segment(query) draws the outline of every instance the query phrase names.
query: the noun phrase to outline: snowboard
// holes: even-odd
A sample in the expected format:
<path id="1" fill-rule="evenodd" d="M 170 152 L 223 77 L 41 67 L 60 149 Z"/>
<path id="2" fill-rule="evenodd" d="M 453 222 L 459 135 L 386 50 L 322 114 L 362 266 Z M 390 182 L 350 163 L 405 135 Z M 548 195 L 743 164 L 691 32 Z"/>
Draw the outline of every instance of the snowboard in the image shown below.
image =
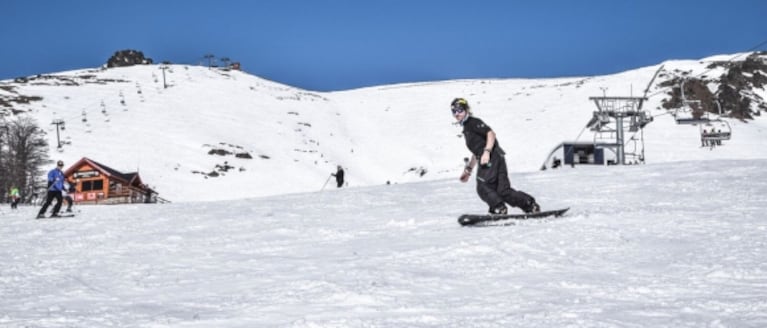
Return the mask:
<path id="1" fill-rule="evenodd" d="M 70 218 L 76 216 L 73 214 L 62 214 L 56 217 L 51 216 L 43 217 L 36 217 L 36 219 L 51 219 L 66 218 Z"/>
<path id="2" fill-rule="evenodd" d="M 512 214 L 463 214 L 458 218 L 458 222 L 463 226 L 470 226 L 488 222 L 506 220 L 517 220 L 538 219 L 550 217 L 559 217 L 569 210 L 569 207 L 563 209 L 543 211 L 536 213 Z"/>

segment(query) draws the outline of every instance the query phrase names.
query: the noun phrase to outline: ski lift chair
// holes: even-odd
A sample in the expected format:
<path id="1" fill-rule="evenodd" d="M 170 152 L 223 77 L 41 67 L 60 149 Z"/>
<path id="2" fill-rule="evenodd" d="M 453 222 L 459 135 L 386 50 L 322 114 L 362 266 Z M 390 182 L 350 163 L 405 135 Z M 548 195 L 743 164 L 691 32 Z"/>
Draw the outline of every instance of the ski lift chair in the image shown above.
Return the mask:
<path id="1" fill-rule="evenodd" d="M 699 125 L 699 129 L 701 137 L 701 141 L 705 143 L 712 144 L 721 145 L 721 141 L 726 140 L 730 140 L 731 136 L 731 128 L 728 122 L 723 120 L 712 120 L 710 121 Z"/>

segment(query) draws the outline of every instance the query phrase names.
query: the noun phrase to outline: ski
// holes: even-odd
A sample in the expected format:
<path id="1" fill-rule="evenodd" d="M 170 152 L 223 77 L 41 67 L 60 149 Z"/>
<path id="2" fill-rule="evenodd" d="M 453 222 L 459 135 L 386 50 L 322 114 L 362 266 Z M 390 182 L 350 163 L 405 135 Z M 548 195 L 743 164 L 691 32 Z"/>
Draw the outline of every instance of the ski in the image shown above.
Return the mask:
<path id="1" fill-rule="evenodd" d="M 569 210 L 569 208 L 564 208 L 564 209 L 536 212 L 538 213 L 512 214 L 464 214 L 459 217 L 458 222 L 463 226 L 469 226 L 476 225 L 480 223 L 505 220 L 518 220 L 537 219 L 551 217 L 559 217 Z"/>

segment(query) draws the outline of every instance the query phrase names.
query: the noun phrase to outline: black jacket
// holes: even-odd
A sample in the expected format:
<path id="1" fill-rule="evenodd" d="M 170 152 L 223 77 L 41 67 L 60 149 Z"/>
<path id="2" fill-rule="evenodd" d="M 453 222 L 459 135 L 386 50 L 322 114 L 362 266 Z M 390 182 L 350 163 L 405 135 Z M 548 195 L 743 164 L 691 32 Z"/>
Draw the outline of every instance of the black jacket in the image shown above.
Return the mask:
<path id="1" fill-rule="evenodd" d="M 487 133 L 492 130 L 489 126 L 484 123 L 481 119 L 470 116 L 462 123 L 463 127 L 463 133 L 466 144 L 467 147 L 476 158 L 480 158 L 484 151 L 487 139 Z M 501 151 L 497 138 L 490 152 Z"/>
<path id="2" fill-rule="evenodd" d="M 337 182 L 342 183 L 344 180 L 344 170 L 342 169 L 338 169 L 336 173 L 331 175 L 335 176 Z"/>

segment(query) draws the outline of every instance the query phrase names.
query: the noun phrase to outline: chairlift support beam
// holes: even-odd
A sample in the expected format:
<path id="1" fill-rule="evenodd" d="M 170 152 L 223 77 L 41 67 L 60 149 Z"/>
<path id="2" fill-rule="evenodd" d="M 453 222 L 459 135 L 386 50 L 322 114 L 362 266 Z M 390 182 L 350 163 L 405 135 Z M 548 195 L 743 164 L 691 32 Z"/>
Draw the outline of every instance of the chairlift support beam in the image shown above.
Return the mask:
<path id="1" fill-rule="evenodd" d="M 62 146 L 60 139 L 60 134 L 59 130 L 64 130 L 65 128 L 65 123 L 63 120 L 59 119 L 54 119 L 51 124 L 52 125 L 56 125 L 57 147 L 59 150 L 63 147 Z"/>
<path id="2" fill-rule="evenodd" d="M 615 137 L 616 159 L 618 164 L 622 165 L 626 165 L 624 145 L 624 118 L 630 118 L 628 131 L 637 131 L 652 121 L 652 117 L 640 109 L 647 97 L 611 97 L 603 96 L 601 97 L 590 97 L 589 100 L 593 100 L 598 110 L 594 112 L 594 116 L 589 122 L 588 127 L 599 133 L 610 132 L 615 132 Z M 615 124 L 615 129 L 611 130 L 606 126 L 614 120 Z"/>

